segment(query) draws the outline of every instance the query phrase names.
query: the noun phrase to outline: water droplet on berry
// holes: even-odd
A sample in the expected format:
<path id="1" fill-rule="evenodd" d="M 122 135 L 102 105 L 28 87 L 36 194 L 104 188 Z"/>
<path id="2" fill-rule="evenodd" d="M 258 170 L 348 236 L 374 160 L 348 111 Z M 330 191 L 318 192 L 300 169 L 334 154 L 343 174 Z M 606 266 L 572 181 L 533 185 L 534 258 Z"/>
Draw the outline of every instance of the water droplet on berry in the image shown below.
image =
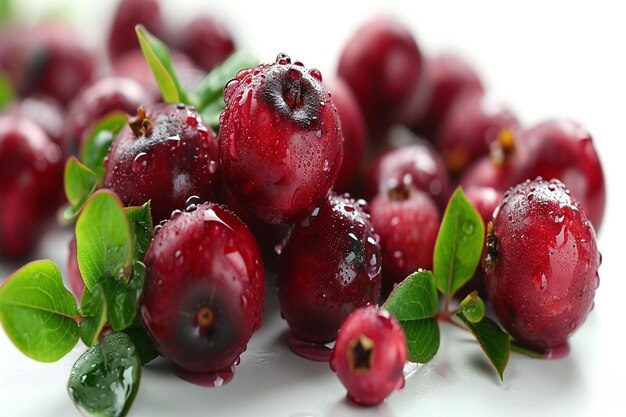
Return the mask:
<path id="1" fill-rule="evenodd" d="M 328 159 L 325 159 L 323 165 L 323 170 L 324 172 L 328 172 L 330 171 L 330 167 Z"/>
<path id="2" fill-rule="evenodd" d="M 178 209 L 177 209 L 173 211 L 170 216 L 170 219 L 174 219 L 183 213 L 182 212 L 182 211 Z"/>
<path id="3" fill-rule="evenodd" d="M 284 53 L 280 53 L 276 58 L 276 63 L 282 65 L 290 64 L 291 63 L 291 59 L 290 56 Z"/>
<path id="4" fill-rule="evenodd" d="M 213 174 L 217 171 L 217 165 L 216 161 L 211 160 L 209 163 L 209 171 L 212 175 Z"/>
<path id="5" fill-rule="evenodd" d="M 175 253 L 175 260 L 176 264 L 180 266 L 183 265 L 184 261 L 184 256 L 183 258 L 181 250 L 177 250 Z"/>
<path id="6" fill-rule="evenodd" d="M 317 296 L 316 300 L 319 306 L 326 304 L 326 299 L 327 297 L 325 293 L 319 293 Z"/>
<path id="7" fill-rule="evenodd" d="M 598 272 L 596 272 L 596 273 L 593 280 L 594 289 L 598 289 L 598 288 L 600 284 L 600 278 Z"/>
<path id="8" fill-rule="evenodd" d="M 133 161 L 132 168 L 133 172 L 138 173 L 146 167 L 148 162 L 148 155 L 144 152 L 140 152 L 142 153 L 137 154 Z"/>
<path id="9" fill-rule="evenodd" d="M 321 71 L 315 68 L 309 70 L 309 74 L 314 78 L 320 82 L 322 82 L 322 76 Z"/>
<path id="10" fill-rule="evenodd" d="M 191 212 L 196 210 L 197 209 L 197 205 L 201 204 L 201 199 L 197 196 L 193 195 L 188 198 L 185 203 L 185 211 L 187 212 Z"/>
<path id="11" fill-rule="evenodd" d="M 527 332 L 532 333 L 534 333 L 535 329 L 534 325 L 530 322 L 526 322 L 525 321 L 524 326 Z"/>

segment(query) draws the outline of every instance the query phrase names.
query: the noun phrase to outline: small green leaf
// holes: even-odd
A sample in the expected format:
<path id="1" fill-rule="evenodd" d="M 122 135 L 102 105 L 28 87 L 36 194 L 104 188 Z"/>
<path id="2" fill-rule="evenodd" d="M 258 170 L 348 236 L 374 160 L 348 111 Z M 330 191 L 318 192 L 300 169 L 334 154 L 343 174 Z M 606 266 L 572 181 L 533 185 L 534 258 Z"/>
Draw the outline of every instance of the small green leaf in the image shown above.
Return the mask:
<path id="1" fill-rule="evenodd" d="M 94 287 L 93 292 L 86 288 L 83 293 L 79 313 L 82 318 L 79 327 L 80 337 L 85 345 L 91 347 L 97 340 L 107 320 L 107 306 L 105 296 L 102 288 L 98 283 Z"/>
<path id="2" fill-rule="evenodd" d="M 0 70 L 0 109 L 4 108 L 7 105 L 12 102 L 16 95 L 14 89 L 11 84 L 7 76 Z"/>
<path id="3" fill-rule="evenodd" d="M 159 354 L 155 347 L 153 342 L 140 323 L 134 322 L 136 323 L 122 331 L 128 335 L 135 346 L 140 357 L 143 366 L 159 356 Z"/>
<path id="4" fill-rule="evenodd" d="M 231 79 L 235 78 L 236 74 L 242 69 L 251 68 L 259 64 L 260 61 L 240 52 L 234 52 L 220 65 L 212 70 L 199 85 L 196 91 L 200 104 L 199 108 L 204 120 L 208 123 L 216 130 L 219 126 L 219 116 L 225 107 L 223 96 L 223 91 L 225 86 Z"/>
<path id="5" fill-rule="evenodd" d="M 85 166 L 91 169 L 96 175 L 99 183 L 102 183 L 104 176 L 104 166 L 103 162 L 114 139 L 128 122 L 127 114 L 121 113 L 113 113 L 100 120 L 92 129 L 89 134 L 81 149 L 81 159 Z"/>
<path id="6" fill-rule="evenodd" d="M 72 155 L 66 162 L 64 174 L 64 184 L 66 197 L 71 206 L 65 211 L 64 216 L 67 219 L 71 219 L 80 213 L 85 203 L 96 189 L 97 183 L 97 175 L 90 169 L 81 163 Z"/>
<path id="7" fill-rule="evenodd" d="M 112 277 L 105 278 L 99 281 L 102 286 L 106 298 L 107 308 L 107 318 L 113 329 L 119 331 L 131 326 L 137 314 L 138 305 L 138 301 L 142 291 L 145 277 L 145 265 L 141 262 L 135 261 L 133 267 L 132 275 L 128 281 Z"/>
<path id="8" fill-rule="evenodd" d="M 481 217 L 465 196 L 460 186 L 451 198 L 443 218 L 434 249 L 434 272 L 435 284 L 448 300 L 472 277 L 480 261 L 484 240 L 484 227 Z"/>
<path id="9" fill-rule="evenodd" d="M 151 214 L 151 204 L 149 200 L 148 202 L 141 206 L 126 207 L 126 212 L 134 239 L 135 256 L 135 260 L 143 261 L 146 252 L 152 238 L 153 228 Z"/>
<path id="10" fill-rule="evenodd" d="M 136 25 L 136 31 L 140 46 L 156 80 L 162 94 L 164 101 L 168 103 L 188 103 L 187 95 L 182 88 L 174 69 L 170 53 L 168 47 L 156 37 L 151 34 L 141 25 Z"/>
<path id="11" fill-rule="evenodd" d="M 478 323 L 484 318 L 485 308 L 483 300 L 479 297 L 477 291 L 473 291 L 472 293 L 468 294 L 465 298 L 460 304 L 459 308 L 460 312 L 464 315 L 467 320 L 473 323 Z"/>
<path id="12" fill-rule="evenodd" d="M 409 276 L 393 289 L 383 307 L 393 315 L 403 328 L 409 353 L 409 361 L 423 363 L 431 359 L 437 353 L 440 342 L 440 335 L 438 323 L 433 317 L 437 314 L 438 304 L 438 297 L 431 271 L 419 270 Z"/>
<path id="13" fill-rule="evenodd" d="M 44 362 L 54 362 L 66 355 L 77 343 L 79 335 L 76 313 L 77 308 L 75 298 L 63 285 L 61 274 L 58 268 L 53 262 L 46 260 L 29 263 L 11 275 L 0 288 L 0 320 L 7 334 L 14 344 L 26 355 L 36 360 Z"/>
<path id="14" fill-rule="evenodd" d="M 511 343 L 510 338 L 495 322 L 487 317 L 477 323 L 473 323 L 466 318 L 461 311 L 457 311 L 456 315 L 465 325 L 478 341 L 481 347 L 496 370 L 501 380 L 503 380 L 503 373 L 507 365 L 509 357 Z"/>
<path id="15" fill-rule="evenodd" d="M 122 204 L 116 195 L 107 190 L 100 190 L 93 195 L 84 207 L 76 225 L 77 256 L 79 268 L 86 286 L 91 291 L 97 282 L 104 278 L 116 278 L 125 274 L 132 264 L 133 256 L 133 242 L 129 223 Z M 108 305 L 109 310 L 113 307 Z"/>
<path id="16" fill-rule="evenodd" d="M 129 337 L 123 333 L 113 333 L 104 338 L 84 353 L 77 361 L 72 368 L 68 384 L 68 392 L 74 403 L 84 414 L 102 417 L 121 417 L 126 415 L 132 404 L 138 390 L 141 376 L 141 365 L 139 356 Z"/>

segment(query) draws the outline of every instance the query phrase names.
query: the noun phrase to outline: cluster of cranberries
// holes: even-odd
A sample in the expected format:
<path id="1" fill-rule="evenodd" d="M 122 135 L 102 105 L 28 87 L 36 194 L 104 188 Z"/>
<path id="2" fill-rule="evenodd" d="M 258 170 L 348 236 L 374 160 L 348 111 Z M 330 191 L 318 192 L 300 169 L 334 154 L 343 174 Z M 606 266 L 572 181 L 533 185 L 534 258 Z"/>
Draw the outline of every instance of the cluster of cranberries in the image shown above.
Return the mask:
<path id="1" fill-rule="evenodd" d="M 170 38 L 156 0 L 123 0 L 118 7 L 107 45 L 113 74 L 93 82 L 93 60 L 87 49 L 65 30 L 44 26 L 31 30 L 17 28 L 3 35 L 0 65 L 15 85 L 23 99 L 0 115 L 0 209 L 2 213 L 0 254 L 19 257 L 31 251 L 50 214 L 41 211 L 59 199 L 63 158 L 78 148 L 93 125 L 105 115 L 121 110 L 130 120 L 114 140 L 106 159 L 103 186 L 114 191 L 125 205 L 140 205 L 150 200 L 155 233 L 145 258 L 147 278 L 140 304 L 141 320 L 159 352 L 175 364 L 179 376 L 200 384 L 220 385 L 228 381 L 253 332 L 260 328 L 266 284 L 265 270 L 274 272 L 281 313 L 291 330 L 290 347 L 301 356 L 329 361 L 355 403 L 377 404 L 402 385 L 407 348 L 401 327 L 387 312 L 376 307 L 396 284 L 419 268 L 432 269 L 437 232 L 454 184 L 461 184 L 488 227 L 483 262 L 469 286 L 491 300 L 497 319 L 520 342 L 539 349 L 559 347 L 584 320 L 592 306 L 600 261 L 594 230 L 600 227 L 605 206 L 605 189 L 602 169 L 590 135 L 574 122 L 554 120 L 526 129 L 512 112 L 489 97 L 477 73 L 463 60 L 453 55 L 424 56 L 409 30 L 392 18 L 377 18 L 360 28 L 343 49 L 335 79 L 323 80 L 321 72 L 280 53 L 274 62 L 239 71 L 224 87 L 225 108 L 216 134 L 191 105 L 159 103 L 160 96 L 136 42 L 134 27 L 140 23 L 175 47 L 174 60 L 183 85 L 190 86 L 233 51 L 233 41 L 220 23 L 205 16 L 190 23 L 179 38 Z M 74 292 L 83 292 L 74 243 L 70 251 L 69 270 Z M 31 56 L 34 51 L 44 51 L 47 59 L 38 61 Z M 324 345 L 336 340 L 332 353 Z"/>

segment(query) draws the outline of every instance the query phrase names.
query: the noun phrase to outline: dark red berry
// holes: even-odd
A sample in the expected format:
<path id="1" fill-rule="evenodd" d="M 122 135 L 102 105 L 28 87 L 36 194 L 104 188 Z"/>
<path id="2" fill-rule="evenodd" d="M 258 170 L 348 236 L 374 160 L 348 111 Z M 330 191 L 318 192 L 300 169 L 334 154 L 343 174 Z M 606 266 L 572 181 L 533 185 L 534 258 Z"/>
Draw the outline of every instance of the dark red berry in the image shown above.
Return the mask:
<path id="1" fill-rule="evenodd" d="M 113 61 L 128 51 L 140 48 L 135 28 L 137 24 L 141 24 L 151 33 L 160 38 L 162 37 L 163 31 L 163 23 L 161 15 L 160 5 L 158 0 L 121 0 L 118 5 L 111 25 L 107 43 L 109 56 Z"/>
<path id="2" fill-rule="evenodd" d="M 265 287 L 263 264 L 257 243 L 247 227 L 234 215 L 222 207 L 212 203 L 194 206 L 190 211 L 178 212 L 159 229 L 151 243 L 145 256 L 146 280 L 140 304 L 141 317 L 159 352 L 173 362 L 180 370 L 180 374 L 193 381 L 212 379 L 216 386 L 225 381 L 225 376 L 232 375 L 232 369 L 245 349 L 252 333 L 260 327 Z"/>
<path id="3" fill-rule="evenodd" d="M 219 149 L 226 185 L 232 194 L 255 215 L 269 223 L 290 223 L 304 219 L 319 205 L 335 182 L 343 157 L 343 137 L 337 112 L 329 95 L 321 85 L 321 74 L 316 70 L 308 70 L 299 62 L 292 63 L 288 56 L 280 54 L 275 64 L 263 64 L 251 69 L 242 70 L 224 89 L 226 107 L 220 118 Z"/>
<path id="4" fill-rule="evenodd" d="M 431 196 L 437 204 L 441 211 L 445 210 L 451 191 L 450 178 L 443 162 L 437 153 L 429 143 L 418 139 L 407 129 L 399 127 L 390 131 L 390 136 L 410 136 L 412 144 L 387 151 L 379 157 L 372 165 L 367 182 L 367 196 L 372 197 L 377 194 L 382 194 L 402 183 L 412 184 L 416 188 L 425 192 Z"/>
<path id="5" fill-rule="evenodd" d="M 493 142 L 497 140 L 497 136 L 502 129 L 511 129 L 518 125 L 517 118 L 510 110 L 494 102 L 492 98 L 477 91 L 467 91 L 457 97 L 440 126 L 438 134 L 437 143 L 443 158 L 450 172 L 454 175 L 459 175 L 472 163 L 481 157 L 489 154 Z"/>
<path id="6" fill-rule="evenodd" d="M 3 46 L 0 51 L 0 68 L 8 77 L 16 88 L 20 96 L 24 97 L 36 95 L 48 95 L 63 104 L 67 104 L 78 92 L 81 88 L 91 82 L 95 68 L 94 57 L 83 43 L 81 38 L 67 27 L 56 24 L 44 24 L 33 27 L 19 27 L 12 30 L 3 38 Z"/>
<path id="7" fill-rule="evenodd" d="M 68 135 L 72 147 L 77 150 L 86 138 L 90 128 L 102 118 L 107 115 L 114 112 L 121 112 L 134 116 L 139 106 L 152 104 L 153 99 L 140 84 L 131 78 L 109 76 L 100 79 L 87 87 L 70 103 L 68 114 Z"/>
<path id="8" fill-rule="evenodd" d="M 59 148 L 36 123 L 25 117 L 14 114 L 0 115 L 0 214 L 0 255 L 13 258 L 17 258 L 25 256 L 34 249 L 50 222 L 54 211 L 50 209 L 50 203 L 58 197 L 58 173 L 62 166 L 62 156 Z"/>
<path id="9" fill-rule="evenodd" d="M 383 292 L 388 294 L 396 283 L 401 281 L 419 268 L 432 269 L 433 263 L 433 252 L 440 225 L 440 216 L 438 208 L 428 194 L 415 188 L 409 184 L 401 184 L 378 195 L 371 201 L 370 208 L 371 218 L 375 231 L 380 237 L 380 243 L 382 254 L 382 268 Z"/>
<path id="10" fill-rule="evenodd" d="M 450 54 L 442 54 L 426 59 L 427 84 L 429 84 L 430 98 L 426 111 L 416 130 L 432 141 L 436 138 L 439 128 L 455 99 L 463 92 L 467 90 L 483 92 L 484 88 L 479 76 L 471 66 L 458 55 Z"/>
<path id="11" fill-rule="evenodd" d="M 221 21 L 214 17 L 210 16 L 202 16 L 194 19 L 181 30 L 180 50 L 189 56 L 199 68 L 207 72 L 211 70 L 221 63 L 233 52 L 235 47 L 234 42 L 228 30 Z"/>
<path id="12" fill-rule="evenodd" d="M 385 400 L 394 390 L 403 388 L 405 383 L 403 368 L 408 356 L 408 351 L 403 329 L 396 320 L 385 310 L 372 306 L 355 310 L 345 321 L 340 329 L 330 362 L 330 366 L 347 390 L 348 398 L 358 404 L 365 405 L 375 405 Z"/>
<path id="13" fill-rule="evenodd" d="M 599 284 L 598 268 L 601 258 L 596 245 L 595 233 L 584 211 L 559 180 L 546 181 L 538 179 L 520 184 L 508 191 L 498 209 L 487 237 L 487 247 L 484 261 L 486 285 L 495 314 L 504 328 L 519 342 L 537 348 L 554 348 L 564 344 L 569 336 L 583 323 L 592 306 L 595 290 Z"/>
<path id="14" fill-rule="evenodd" d="M 330 91 L 333 102 L 336 106 L 341 123 L 342 132 L 344 137 L 344 153 L 343 162 L 333 189 L 338 192 L 347 192 L 357 175 L 364 155 L 367 136 L 366 128 L 364 119 L 358 104 L 350 88 L 339 78 L 329 80 L 324 80 L 324 86 Z"/>
<path id="15" fill-rule="evenodd" d="M 350 86 L 356 97 L 367 123 L 379 132 L 395 122 L 413 122 L 418 120 L 426 102 L 425 91 L 423 87 L 425 76 L 423 58 L 414 38 L 406 26 L 393 18 L 383 16 L 375 18 L 361 26 L 350 39 L 342 51 L 338 67 L 338 75 Z"/>
<path id="16" fill-rule="evenodd" d="M 222 194 L 216 140 L 211 128 L 205 125 L 195 109 L 181 104 L 158 104 L 139 110 L 137 118 L 130 121 L 113 142 L 105 164 L 104 186 L 118 194 L 124 205 L 141 205 L 151 199 L 152 218 L 155 224 L 168 217 L 173 210 L 182 209 L 188 197 L 192 195 L 199 196 L 202 201 L 220 201 Z"/>
<path id="17" fill-rule="evenodd" d="M 280 255 L 277 276 L 277 290 L 283 316 L 287 321 L 293 334 L 301 339 L 318 343 L 325 343 L 335 339 L 337 330 L 348 315 L 359 307 L 376 303 L 380 290 L 380 248 L 370 220 L 360 204 L 347 196 L 341 196 L 331 193 L 307 220 L 295 226 Z"/>

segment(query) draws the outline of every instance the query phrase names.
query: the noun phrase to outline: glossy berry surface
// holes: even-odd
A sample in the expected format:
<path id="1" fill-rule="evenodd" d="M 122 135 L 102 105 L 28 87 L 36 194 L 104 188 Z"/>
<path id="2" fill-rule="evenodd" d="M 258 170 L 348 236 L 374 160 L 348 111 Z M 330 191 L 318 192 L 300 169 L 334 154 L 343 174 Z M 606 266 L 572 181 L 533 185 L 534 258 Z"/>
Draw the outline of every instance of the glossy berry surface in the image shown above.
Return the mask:
<path id="1" fill-rule="evenodd" d="M 357 309 L 349 316 L 341 326 L 331 357 L 330 366 L 347 390 L 349 399 L 360 405 L 375 405 L 380 403 L 391 394 L 394 390 L 403 388 L 404 382 L 403 368 L 408 356 L 408 352 L 404 332 L 398 322 L 385 310 L 373 306 Z"/>
<path id="2" fill-rule="evenodd" d="M 366 125 L 362 113 L 354 95 L 348 86 L 339 78 L 329 79 L 324 81 L 324 85 L 331 94 L 332 99 L 337 109 L 341 123 L 341 127 L 344 138 L 344 151 L 343 162 L 333 189 L 338 192 L 347 192 L 358 173 L 365 150 L 367 135 Z"/>
<path id="3" fill-rule="evenodd" d="M 502 325 L 518 342 L 537 348 L 548 349 L 563 345 L 567 339 L 584 321 L 592 307 L 595 291 L 599 284 L 598 268 L 601 260 L 596 243 L 595 233 L 584 211 L 561 182 L 557 180 L 548 181 L 537 179 L 519 184 L 506 193 L 493 221 L 493 228 L 487 236 L 487 247 L 484 261 L 486 286 L 495 314 Z"/>
<path id="4" fill-rule="evenodd" d="M 50 209 L 51 202 L 57 201 L 58 191 L 58 174 L 62 167 L 62 156 L 60 150 L 37 124 L 28 118 L 14 114 L 0 115 L 0 214 L 0 255 L 12 258 L 24 257 L 34 249 L 54 214 L 54 209 Z"/>
<path id="5" fill-rule="evenodd" d="M 293 334 L 301 339 L 313 342 L 324 343 L 334 340 L 338 329 L 347 316 L 357 308 L 376 303 L 380 291 L 381 279 L 380 248 L 368 217 L 360 204 L 347 196 L 341 196 L 331 193 L 309 218 L 294 228 L 280 255 L 277 276 L 277 291 L 283 316 L 287 321 Z"/>
<path id="6" fill-rule="evenodd" d="M 384 193 L 402 183 L 408 183 L 430 195 L 437 204 L 441 211 L 445 210 L 452 189 L 448 173 L 443 162 L 438 154 L 429 143 L 414 138 L 412 144 L 387 151 L 380 156 L 372 165 L 367 182 L 367 196 L 372 197 L 379 193 Z M 390 133 L 394 135 L 415 135 L 404 129 L 395 129 Z"/>
<path id="7" fill-rule="evenodd" d="M 140 24 L 144 26 L 149 32 L 158 37 L 162 37 L 163 31 L 163 23 L 161 14 L 160 5 L 158 0 L 121 0 L 118 5 L 113 18 L 110 29 L 107 42 L 109 57 L 114 60 L 130 50 L 136 49 L 140 48 L 135 29 L 136 25 Z"/>
<path id="8" fill-rule="evenodd" d="M 350 87 L 355 95 L 368 124 L 378 130 L 386 128 L 395 122 L 413 122 L 418 119 L 425 102 L 423 86 L 424 80 L 424 64 L 422 55 L 413 36 L 402 23 L 394 19 L 382 16 L 375 18 L 361 26 L 348 41 L 341 54 L 338 66 L 338 74 Z"/>
<path id="9" fill-rule="evenodd" d="M 257 243 L 247 227 L 234 215 L 222 207 L 212 203 L 188 206 L 187 211 L 176 213 L 159 229 L 152 241 L 145 256 L 146 280 L 140 304 L 140 311 L 143 322 L 160 353 L 169 359 L 186 375 L 203 375 L 228 374 L 245 348 L 253 332 L 260 328 L 265 286 L 263 264 Z"/>
<path id="10" fill-rule="evenodd" d="M 502 129 L 511 129 L 518 125 L 518 121 L 516 117 L 510 110 L 495 102 L 490 96 L 474 91 L 469 91 L 460 95 L 449 110 L 438 131 L 437 145 L 450 172 L 454 175 L 459 175 L 471 164 L 481 157 L 489 154 L 492 141 L 496 141 L 499 133 Z"/>
<path id="11" fill-rule="evenodd" d="M 69 286 L 72 293 L 73 293 L 77 300 L 81 300 L 84 291 L 85 285 L 82 276 L 79 269 L 77 256 L 77 252 L 76 237 L 74 236 L 70 241 L 68 246 L 67 274 Z"/>
<path id="12" fill-rule="evenodd" d="M 215 136 L 210 127 L 205 126 L 197 112 L 190 107 L 180 104 L 158 104 L 139 111 L 137 118 L 129 121 L 113 142 L 105 163 L 104 186 L 118 194 L 124 205 L 141 205 L 151 199 L 152 216 L 154 224 L 168 217 L 173 210 L 182 209 L 189 195 L 197 195 L 201 200 L 218 201 L 221 197 L 221 183 Z"/>
<path id="13" fill-rule="evenodd" d="M 419 268 L 432 270 L 433 262 L 433 252 L 440 224 L 440 216 L 438 208 L 429 195 L 409 184 L 401 184 L 396 187 L 378 195 L 372 200 L 369 208 L 374 229 L 380 237 L 380 243 L 382 254 L 382 276 L 384 293 L 388 294 L 396 283 L 401 281 Z"/>
<path id="14" fill-rule="evenodd" d="M 308 70 L 299 62 L 292 63 L 288 56 L 280 54 L 274 64 L 263 64 L 251 69 L 241 71 L 225 86 L 224 95 L 226 107 L 220 118 L 219 149 L 226 186 L 233 195 L 256 216 L 270 223 L 291 223 L 306 218 L 323 199 L 334 184 L 341 165 L 343 154 L 343 137 L 337 112 L 328 93 L 321 85 L 321 73 L 314 69 Z"/>
<path id="15" fill-rule="evenodd" d="M 225 25 L 215 17 L 207 16 L 202 16 L 194 19 L 181 31 L 180 50 L 189 56 L 197 66 L 206 72 L 210 71 L 225 60 L 234 50 L 235 47 L 233 39 Z"/>

